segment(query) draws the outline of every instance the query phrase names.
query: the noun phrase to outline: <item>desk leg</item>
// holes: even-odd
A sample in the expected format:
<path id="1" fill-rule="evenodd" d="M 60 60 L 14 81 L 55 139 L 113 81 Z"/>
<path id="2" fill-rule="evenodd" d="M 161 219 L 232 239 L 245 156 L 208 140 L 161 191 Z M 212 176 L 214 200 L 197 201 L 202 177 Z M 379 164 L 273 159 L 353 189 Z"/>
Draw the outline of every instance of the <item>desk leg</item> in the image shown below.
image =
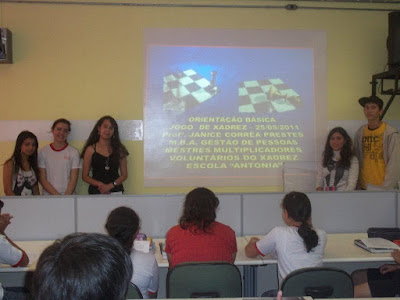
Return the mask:
<path id="1" fill-rule="evenodd" d="M 256 297 L 257 291 L 257 266 L 255 266 L 251 265 L 251 266 L 246 265 L 244 266 L 243 287 L 244 287 L 243 294 L 244 297 Z"/>

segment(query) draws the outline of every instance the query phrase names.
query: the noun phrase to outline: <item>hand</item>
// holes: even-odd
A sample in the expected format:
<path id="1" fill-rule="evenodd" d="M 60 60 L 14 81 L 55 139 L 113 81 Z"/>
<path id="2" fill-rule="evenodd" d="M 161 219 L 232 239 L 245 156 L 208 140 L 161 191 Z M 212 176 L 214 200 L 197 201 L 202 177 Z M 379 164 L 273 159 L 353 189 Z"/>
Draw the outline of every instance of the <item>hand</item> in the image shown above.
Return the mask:
<path id="1" fill-rule="evenodd" d="M 381 274 L 385 274 L 396 271 L 397 270 L 400 268 L 400 266 L 396 264 L 386 264 L 382 266 L 381 265 L 380 270 Z"/>
<path id="2" fill-rule="evenodd" d="M 277 298 L 276 296 L 277 300 L 282 300 L 283 296 L 282 298 L 282 290 L 279 290 L 277 294 Z"/>
<path id="3" fill-rule="evenodd" d="M 260 240 L 260 239 L 256 237 L 252 237 L 249 242 L 249 244 L 252 243 L 250 244 L 254 244 Z"/>
<path id="4" fill-rule="evenodd" d="M 110 194 L 110 190 L 111 190 L 113 186 L 112 184 L 108 184 L 100 183 L 98 186 L 98 188 L 101 194 Z"/>
<path id="5" fill-rule="evenodd" d="M 323 188 L 322 187 L 318 187 L 317 186 L 316 191 L 323 191 Z"/>
<path id="6" fill-rule="evenodd" d="M 251 237 L 247 245 L 245 247 L 245 255 L 250 258 L 255 258 L 259 254 L 257 250 L 256 243 L 258 240 L 259 242 L 259 238 L 255 237 Z"/>
<path id="7" fill-rule="evenodd" d="M 400 250 L 396 249 L 391 253 L 391 255 L 394 259 L 397 264 L 400 264 Z"/>
<path id="8" fill-rule="evenodd" d="M 4 234 L 4 232 L 7 227 L 11 222 L 10 220 L 14 217 L 13 216 L 9 214 L 1 214 L 0 217 L 0 234 Z"/>

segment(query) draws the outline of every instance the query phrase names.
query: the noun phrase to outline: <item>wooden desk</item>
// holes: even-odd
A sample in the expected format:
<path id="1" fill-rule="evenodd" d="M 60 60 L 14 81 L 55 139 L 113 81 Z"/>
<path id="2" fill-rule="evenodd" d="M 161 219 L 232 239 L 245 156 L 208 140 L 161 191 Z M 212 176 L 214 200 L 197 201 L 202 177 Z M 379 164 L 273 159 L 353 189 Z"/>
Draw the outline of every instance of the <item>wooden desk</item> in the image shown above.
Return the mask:
<path id="1" fill-rule="evenodd" d="M 393 262 L 394 260 L 389 253 L 371 253 L 359 247 L 354 244 L 354 240 L 357 239 L 367 238 L 367 233 L 350 233 L 348 234 L 328 234 L 327 244 L 325 250 L 323 262 L 327 263 L 346 262 Z"/>

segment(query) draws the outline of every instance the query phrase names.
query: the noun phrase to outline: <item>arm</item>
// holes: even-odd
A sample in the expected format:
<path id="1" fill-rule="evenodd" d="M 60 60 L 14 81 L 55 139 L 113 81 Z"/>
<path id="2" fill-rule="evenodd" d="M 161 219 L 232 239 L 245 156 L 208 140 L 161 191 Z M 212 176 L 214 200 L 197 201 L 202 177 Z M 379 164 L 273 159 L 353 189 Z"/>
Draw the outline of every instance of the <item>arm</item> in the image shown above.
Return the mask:
<path id="1" fill-rule="evenodd" d="M 157 298 L 159 283 L 159 270 L 157 262 L 154 256 L 153 255 L 154 262 L 153 260 L 152 272 L 152 276 L 148 290 L 149 298 L 153 298 L 151 299 Z"/>
<path id="2" fill-rule="evenodd" d="M 168 262 L 169 264 L 169 268 L 171 267 L 172 259 L 170 243 L 171 237 L 171 233 L 172 229 L 170 229 L 167 233 L 166 235 L 164 251 L 166 253 Z"/>
<path id="3" fill-rule="evenodd" d="M 125 156 L 124 158 L 120 159 L 120 166 L 119 164 L 120 172 L 120 176 L 116 179 L 114 181 L 115 183 L 116 181 L 117 185 L 121 185 L 128 177 L 127 164 L 127 160 Z M 102 194 L 107 194 L 113 187 L 114 189 L 114 184 L 112 183 L 108 183 L 110 184 L 104 184 L 103 186 L 99 186 L 99 189 Z"/>
<path id="4" fill-rule="evenodd" d="M 400 264 L 400 250 L 395 249 L 391 254 L 397 264 Z"/>
<path id="5" fill-rule="evenodd" d="M 233 229 L 229 228 L 231 232 L 231 237 L 230 241 L 231 245 L 232 258 L 231 263 L 233 264 L 235 261 L 237 254 L 238 251 L 237 246 L 237 241 L 235 233 Z"/>
<path id="6" fill-rule="evenodd" d="M 101 185 L 103 185 L 103 183 L 94 179 L 91 177 L 89 175 L 90 170 L 91 166 L 92 156 L 94 152 L 93 146 L 92 148 L 91 146 L 87 148 L 84 154 L 83 162 L 82 179 L 82 180 L 91 185 L 99 187 Z"/>
<path id="7" fill-rule="evenodd" d="M 158 290 L 157 292 L 153 292 L 149 291 L 148 294 L 150 299 L 156 299 L 158 295 Z"/>
<path id="8" fill-rule="evenodd" d="M 169 265 L 171 265 L 171 261 L 172 257 L 171 259 L 171 254 L 169 253 L 167 253 L 167 258 Z"/>
<path id="9" fill-rule="evenodd" d="M 393 189 L 397 186 L 399 179 L 399 175 L 400 171 L 399 167 L 400 161 L 400 138 L 398 132 L 390 134 L 391 135 L 387 137 L 388 141 L 387 146 L 387 151 L 386 155 L 387 159 L 386 164 L 386 171 L 384 180 L 381 186 L 386 189 Z"/>
<path id="10" fill-rule="evenodd" d="M 46 169 L 44 168 L 39 168 L 39 181 L 43 188 L 44 189 L 50 194 L 53 195 L 61 195 L 58 192 L 47 179 Z"/>
<path id="11" fill-rule="evenodd" d="M 15 248 L 19 249 L 22 253 L 22 256 L 18 266 L 23 267 L 27 266 L 29 263 L 29 258 L 24 250 L 18 246 L 10 239 L 8 237 L 5 233 L 5 230 L 7 227 L 11 222 L 9 221 L 14 217 L 9 214 L 1 214 L 0 217 L 0 234 L 4 235 L 9 243 Z"/>
<path id="12" fill-rule="evenodd" d="M 32 187 L 32 191 L 33 195 L 40 195 L 40 192 L 38 182 L 36 182 L 36 184 Z"/>
<path id="13" fill-rule="evenodd" d="M 282 227 L 277 226 L 273 228 L 268 234 L 259 239 L 255 237 L 251 238 L 248 244 L 245 248 L 245 253 L 247 257 L 253 258 L 259 255 L 265 256 L 265 255 L 276 252 L 276 241 L 283 237 Z"/>
<path id="14" fill-rule="evenodd" d="M 237 255 L 237 252 L 233 252 L 235 253 L 232 253 L 232 263 L 234 263 Z"/>
<path id="15" fill-rule="evenodd" d="M 354 152 L 359 164 L 359 168 L 358 173 L 359 174 L 358 179 L 356 185 L 356 190 L 361 190 L 361 172 L 363 159 L 362 144 L 362 137 L 366 124 L 365 126 L 361 126 L 356 132 L 353 142 L 354 142 Z"/>
<path id="16" fill-rule="evenodd" d="M 4 164 L 3 169 L 3 182 L 4 192 L 6 196 L 15 196 L 15 195 L 12 188 L 12 181 L 14 165 L 12 160 L 9 160 Z"/>
<path id="17" fill-rule="evenodd" d="M 323 191 L 323 185 L 324 187 L 323 181 L 322 170 L 323 166 L 322 165 L 322 160 L 318 165 L 317 173 L 316 178 L 316 191 Z"/>
<path id="18" fill-rule="evenodd" d="M 359 165 L 358 160 L 354 155 L 351 159 L 351 164 L 349 169 L 349 173 L 348 177 L 347 186 L 345 190 L 346 191 L 350 191 L 355 190 L 358 181 L 359 173 Z"/>
<path id="19" fill-rule="evenodd" d="M 400 270 L 400 265 L 398 264 L 386 264 L 384 265 L 379 268 L 381 273 L 381 274 L 385 274 L 396 271 L 396 270 Z"/>
<path id="20" fill-rule="evenodd" d="M 245 248 L 245 255 L 250 258 L 254 258 L 258 256 L 259 254 L 258 250 L 257 252 L 256 244 L 260 239 L 256 237 L 252 237 L 248 243 Z"/>
<path id="21" fill-rule="evenodd" d="M 79 168 L 76 168 L 71 170 L 70 176 L 67 188 L 65 192 L 65 195 L 70 195 L 74 193 L 77 183 L 77 181 L 79 173 Z"/>

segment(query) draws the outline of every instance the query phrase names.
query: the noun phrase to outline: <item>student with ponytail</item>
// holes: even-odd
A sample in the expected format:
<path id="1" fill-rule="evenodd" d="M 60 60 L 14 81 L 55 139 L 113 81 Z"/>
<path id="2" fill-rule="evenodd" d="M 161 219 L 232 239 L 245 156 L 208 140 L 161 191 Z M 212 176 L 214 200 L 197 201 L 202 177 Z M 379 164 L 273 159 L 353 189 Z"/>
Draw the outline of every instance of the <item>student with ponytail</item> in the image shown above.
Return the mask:
<path id="1" fill-rule="evenodd" d="M 131 282 L 139 288 L 144 299 L 151 298 L 157 298 L 158 285 L 159 281 L 159 272 L 157 262 L 153 253 L 144 253 L 133 249 L 134 241 L 139 231 L 140 225 L 140 221 L 139 217 L 135 211 L 128 207 L 121 206 L 111 211 L 106 222 L 105 227 L 109 235 L 115 238 L 123 246 L 130 256 L 134 270 Z"/>
<path id="2" fill-rule="evenodd" d="M 309 198 L 304 193 L 298 192 L 290 192 L 282 199 L 282 218 L 286 225 L 274 227 L 267 235 L 260 239 L 252 237 L 245 249 L 246 256 L 251 257 L 276 253 L 278 262 L 279 278 L 280 282 L 291 272 L 300 268 L 322 266 L 322 261 L 324 250 L 327 240 L 325 231 L 313 228 L 311 221 L 311 204 Z"/>

